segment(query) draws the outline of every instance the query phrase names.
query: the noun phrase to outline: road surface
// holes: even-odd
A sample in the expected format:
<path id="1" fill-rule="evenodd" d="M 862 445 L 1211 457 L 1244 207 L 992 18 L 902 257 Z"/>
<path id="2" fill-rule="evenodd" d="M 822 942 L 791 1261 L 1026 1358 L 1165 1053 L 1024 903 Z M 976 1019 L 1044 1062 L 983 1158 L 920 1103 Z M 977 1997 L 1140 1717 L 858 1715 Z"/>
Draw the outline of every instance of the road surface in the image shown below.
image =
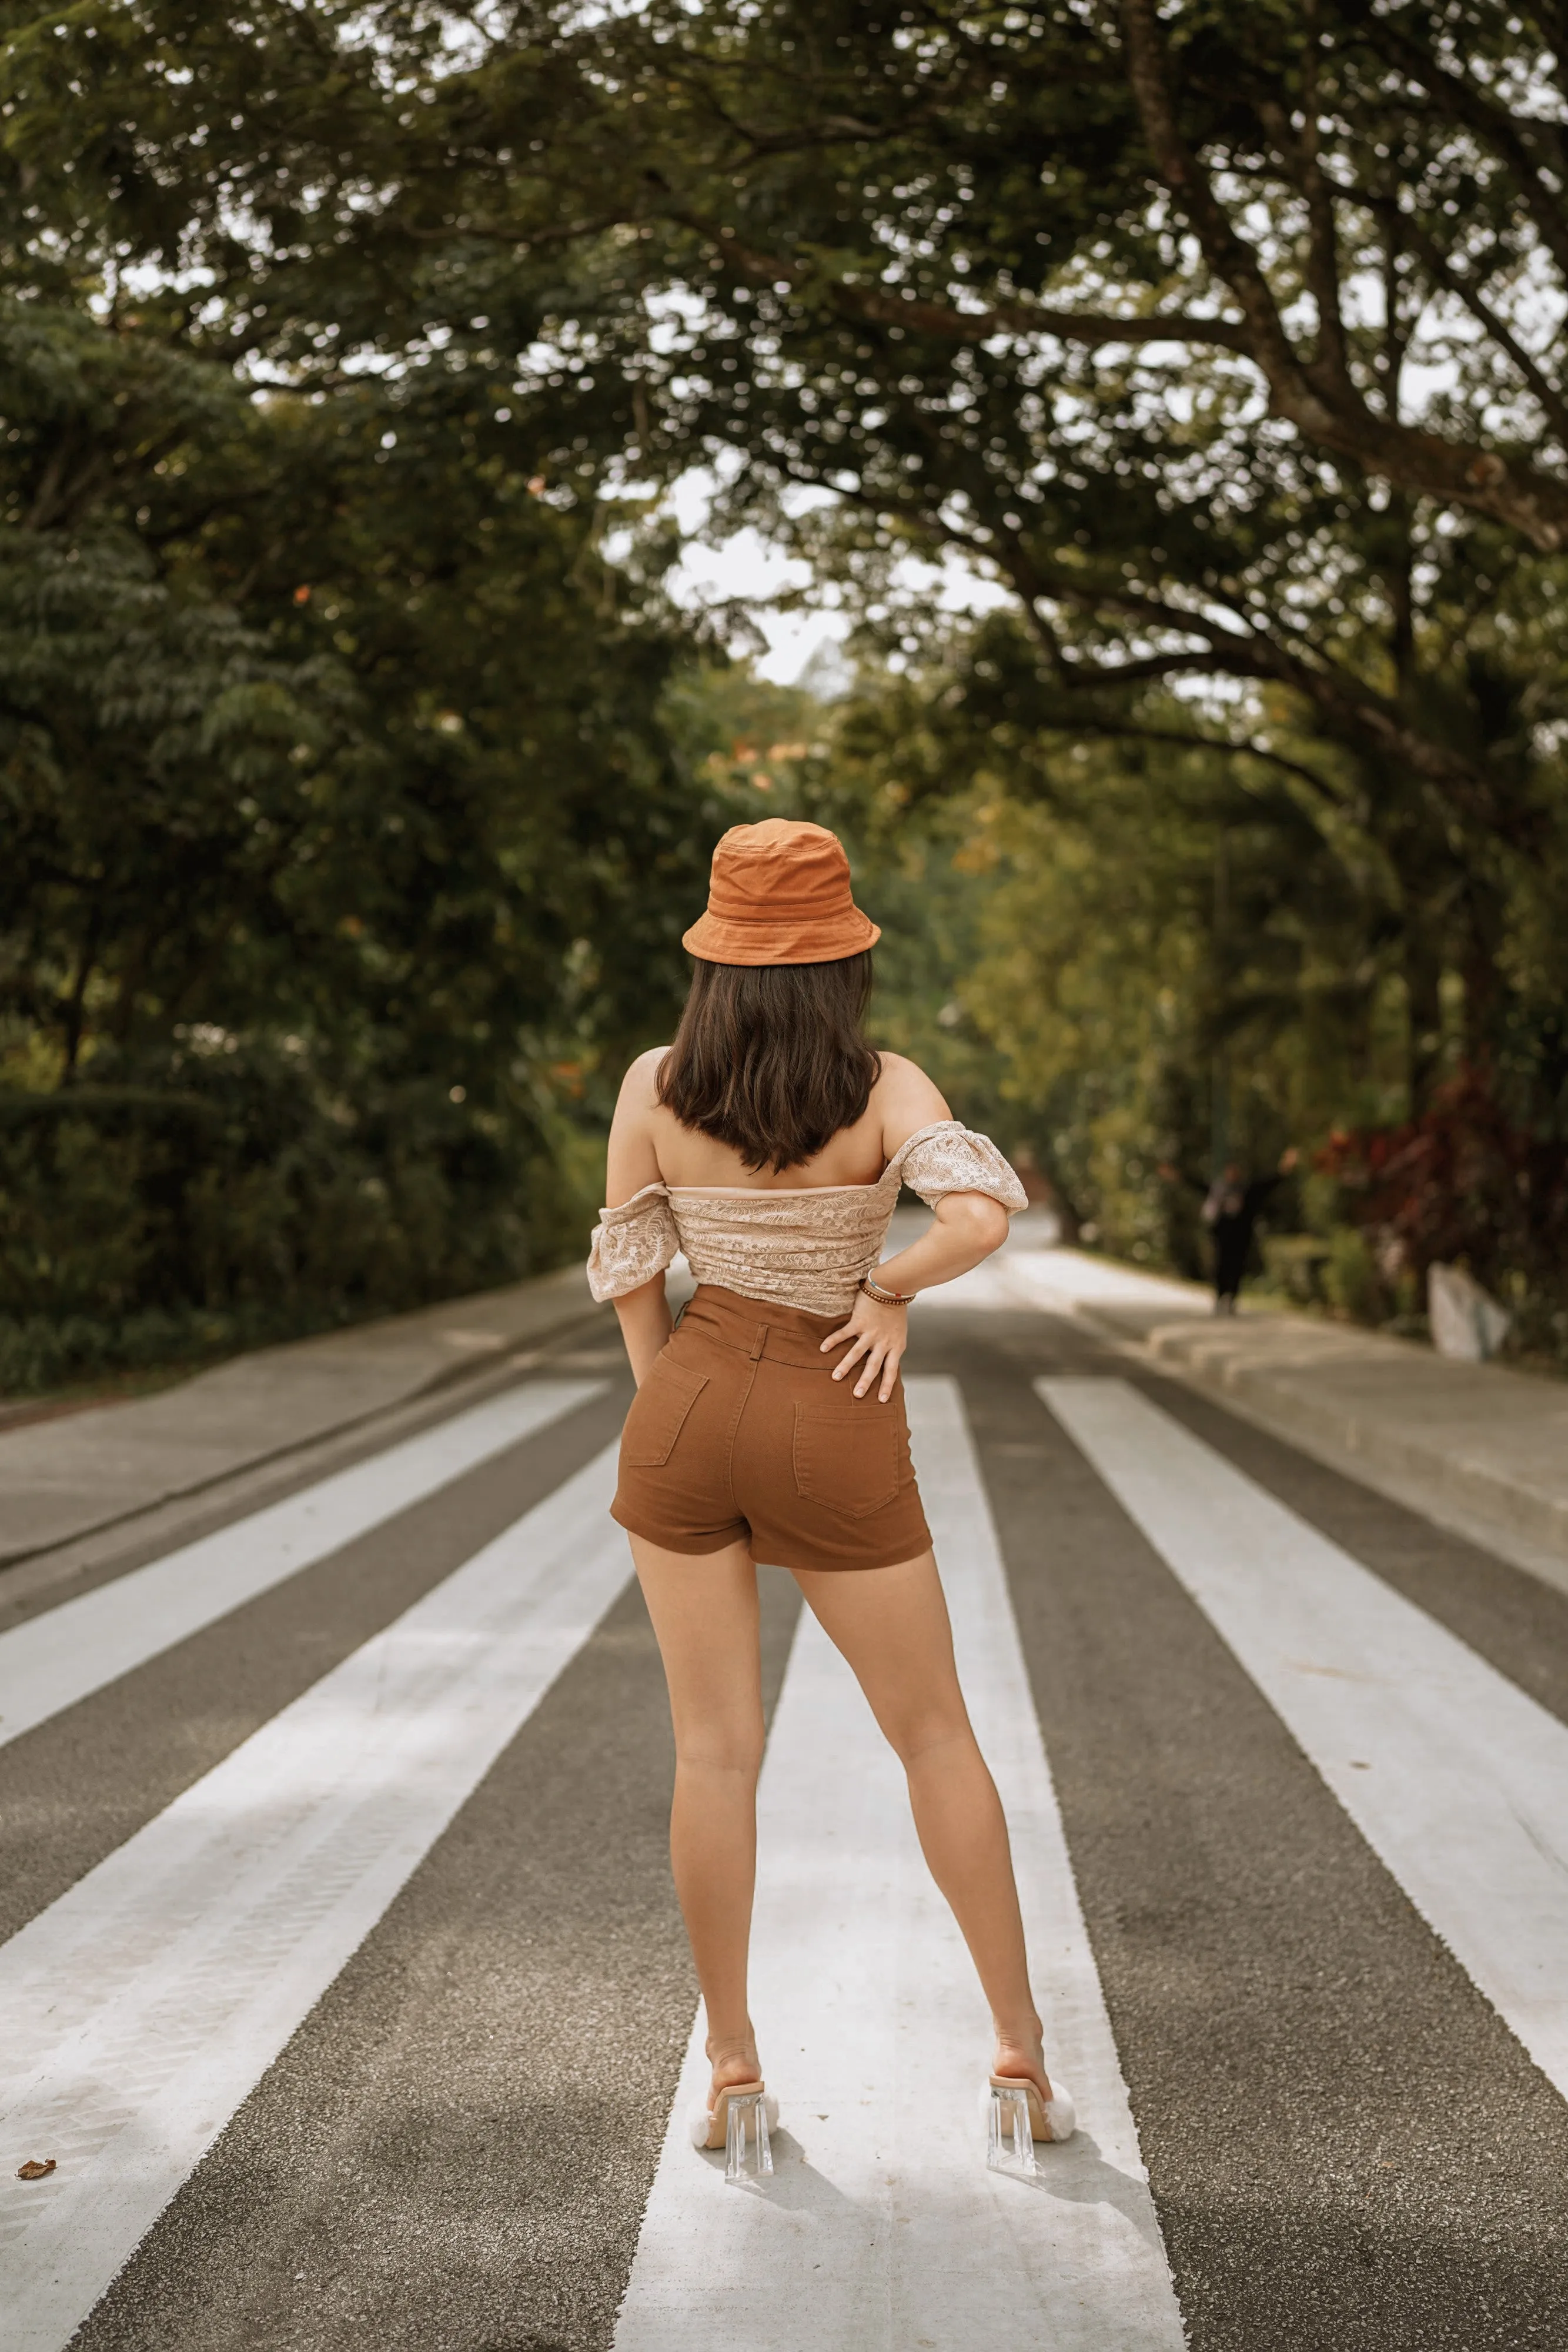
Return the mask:
<path id="1" fill-rule="evenodd" d="M 987 2174 L 977 2108 L 987 2023 L 956 1933 L 922 1873 L 894 1770 L 853 1687 L 777 1570 L 762 1573 L 769 1745 L 763 1782 L 754 2007 L 783 2115 L 771 2190 L 735 2189 L 685 2142 L 680 2111 L 700 2076 L 694 1986 L 664 1851 L 671 1758 L 661 1669 L 607 1503 L 629 1381 L 612 1345 L 570 1339 L 479 1404 L 445 1400 L 357 1462 L 12 1623 L 0 1636 L 0 2346 L 16 2352 L 851 2352 L 1035 2345 L 1069 2352 L 1546 2352 L 1568 2347 L 1568 1596 L 1268 1438 L 1026 1297 L 1001 1264 L 918 1310 L 908 1376 L 915 1444 L 977 1724 L 1007 1801 L 1051 2051 L 1082 2126 L 1029 2183 Z"/>

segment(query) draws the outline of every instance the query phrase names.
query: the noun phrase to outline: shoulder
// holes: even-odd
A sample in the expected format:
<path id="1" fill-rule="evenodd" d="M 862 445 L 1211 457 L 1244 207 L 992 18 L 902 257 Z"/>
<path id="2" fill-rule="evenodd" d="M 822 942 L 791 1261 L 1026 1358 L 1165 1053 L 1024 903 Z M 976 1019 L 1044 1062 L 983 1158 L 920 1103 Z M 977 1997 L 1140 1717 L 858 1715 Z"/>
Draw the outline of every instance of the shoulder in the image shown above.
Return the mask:
<path id="1" fill-rule="evenodd" d="M 668 1048 L 661 1045 L 638 1055 L 623 1076 L 611 1129 L 607 1158 L 606 1202 L 618 1205 L 662 1178 L 654 1139 L 657 1077 Z"/>
<path id="2" fill-rule="evenodd" d="M 656 1101 L 656 1088 L 660 1070 L 670 1049 L 666 1045 L 647 1049 L 632 1062 L 623 1076 L 618 1098 L 618 1109 L 632 1110 L 654 1108 Z"/>
<path id="3" fill-rule="evenodd" d="M 900 1054 L 882 1052 L 882 1074 L 873 1090 L 872 1106 L 881 1121 L 883 1156 L 890 1160 L 906 1139 L 920 1129 L 952 1118 L 951 1110 L 934 1082 L 917 1064 Z"/>

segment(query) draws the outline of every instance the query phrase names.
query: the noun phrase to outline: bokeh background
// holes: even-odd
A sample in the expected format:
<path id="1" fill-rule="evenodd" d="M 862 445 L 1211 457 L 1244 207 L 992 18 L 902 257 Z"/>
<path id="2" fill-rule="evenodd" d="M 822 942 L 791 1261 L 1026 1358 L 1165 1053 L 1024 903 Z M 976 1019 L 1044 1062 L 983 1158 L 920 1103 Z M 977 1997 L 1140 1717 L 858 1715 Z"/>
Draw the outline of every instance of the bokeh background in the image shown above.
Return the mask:
<path id="1" fill-rule="evenodd" d="M 1020 7 L 204 5 L 85 0 L 68 9 L 0 8 L 0 1394 L 149 1381 L 231 1349 L 507 1281 L 580 1255 L 599 1199 L 604 1132 L 625 1058 L 671 1033 L 688 969 L 679 946 L 723 827 L 768 814 L 813 815 L 844 833 L 862 900 L 883 924 L 874 1034 L 928 1065 L 962 1118 L 996 1134 L 1072 1238 L 1149 1265 L 1202 1272 L 1201 1196 L 1218 1160 L 1303 1160 L 1272 1202 L 1260 1280 L 1303 1307 L 1421 1334 L 1427 1264 L 1461 1262 L 1510 1306 L 1516 1355 L 1568 1364 L 1568 103 L 1552 23 L 1487 5 Z M 766 551 L 767 605 L 708 590 L 693 537 Z M 800 676 L 766 649 L 790 611 L 823 615 Z"/>

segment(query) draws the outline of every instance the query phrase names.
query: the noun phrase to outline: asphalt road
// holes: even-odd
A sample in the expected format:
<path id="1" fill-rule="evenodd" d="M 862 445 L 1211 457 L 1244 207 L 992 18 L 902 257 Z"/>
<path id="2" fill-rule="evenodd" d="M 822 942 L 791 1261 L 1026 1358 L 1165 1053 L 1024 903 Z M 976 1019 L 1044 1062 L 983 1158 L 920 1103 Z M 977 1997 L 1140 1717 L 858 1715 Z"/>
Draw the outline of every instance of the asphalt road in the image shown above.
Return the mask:
<path id="1" fill-rule="evenodd" d="M 1472 1686 L 1528 1733 L 1542 1811 L 1525 1822 L 1543 1880 L 1497 1849 L 1479 1927 L 1528 1959 L 1567 1864 L 1568 1597 L 1320 1466 L 1046 1314 L 957 1308 L 916 1317 L 917 1432 L 946 1429 L 950 1541 L 998 1742 L 1046 1792 L 1019 1831 L 1066 2047 L 1080 2050 L 1082 2142 L 1041 2153 L 1041 2196 L 986 2176 L 978 2128 L 921 2069 L 920 2032 L 969 2057 L 961 1987 L 889 2058 L 867 2055 L 860 2107 L 885 2212 L 853 2171 L 856 2119 L 787 2112 L 774 2191 L 726 2190 L 670 2124 L 696 2000 L 664 1851 L 672 1757 L 657 1653 L 601 1501 L 628 1382 L 612 1347 L 565 1342 L 526 1376 L 554 1388 L 546 1422 L 300 1567 L 282 1561 L 246 1601 L 121 1669 L 90 1608 L 122 1586 L 134 1622 L 153 1561 L 133 1554 L 72 1605 L 69 1703 L 0 1748 L 0 2343 L 6 2352 L 577 2352 L 729 2343 L 794 2352 L 991 2343 L 996 2324 L 959 2275 L 977 2231 L 1023 2342 L 1133 2352 L 1186 2340 L 1200 2352 L 1554 2352 L 1568 2345 L 1568 2106 L 1552 2037 L 1568 2015 L 1568 1970 L 1513 2000 L 1465 1942 L 1470 1851 L 1454 1853 L 1456 1927 L 1421 1874 L 1446 1869 L 1441 1811 L 1375 1836 L 1301 1720 L 1291 1729 L 1218 1609 L 1186 1581 L 1034 1382 L 1101 1381 L 1154 1402 L 1213 1487 L 1215 1557 L 1225 1550 L 1225 1465 L 1303 1530 L 1305 1608 L 1326 1538 L 1395 1626 L 1350 1696 L 1399 1765 L 1424 1640 L 1453 1637 L 1455 1734 Z M 831 1785 L 836 1685 L 799 1632 L 793 1584 L 765 1570 L 765 1667 L 779 1727 L 764 1820 L 789 1860 L 768 1900 L 778 2013 L 870 2038 L 902 1949 L 915 2004 L 947 1967 L 946 1934 L 909 1871 L 869 1908 L 812 1861 L 890 1833 L 845 1713 L 842 1821 Z M 58 1605 L 46 1586 L 0 1636 L 0 1738 L 7 1645 Z M 449 1400 L 426 1418 L 455 1432 L 473 1402 Z M 19 2184 L 17 2166 L 53 2155 L 53 2176 Z M 886 2284 L 920 2281 L 913 2321 Z M 792 1818 L 792 1772 L 817 1811 Z"/>

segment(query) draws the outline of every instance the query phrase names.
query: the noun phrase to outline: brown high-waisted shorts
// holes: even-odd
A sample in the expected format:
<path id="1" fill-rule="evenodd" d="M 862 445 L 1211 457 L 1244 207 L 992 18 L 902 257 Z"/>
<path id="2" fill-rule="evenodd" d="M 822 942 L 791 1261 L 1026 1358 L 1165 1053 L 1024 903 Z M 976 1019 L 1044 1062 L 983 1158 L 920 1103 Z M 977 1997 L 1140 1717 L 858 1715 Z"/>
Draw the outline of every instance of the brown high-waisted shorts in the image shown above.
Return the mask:
<path id="1" fill-rule="evenodd" d="M 911 1460 L 902 1382 L 884 1404 L 873 1391 L 852 1393 L 862 1365 L 840 1382 L 831 1377 L 842 1350 L 822 1354 L 820 1343 L 847 1319 L 752 1300 L 716 1286 L 702 1285 L 637 1392 L 624 1424 L 613 1516 L 625 1528 L 665 1549 L 697 1555 L 746 1540 L 757 1560 L 803 1570 L 862 1570 L 914 1559 L 931 1543 Z"/>

